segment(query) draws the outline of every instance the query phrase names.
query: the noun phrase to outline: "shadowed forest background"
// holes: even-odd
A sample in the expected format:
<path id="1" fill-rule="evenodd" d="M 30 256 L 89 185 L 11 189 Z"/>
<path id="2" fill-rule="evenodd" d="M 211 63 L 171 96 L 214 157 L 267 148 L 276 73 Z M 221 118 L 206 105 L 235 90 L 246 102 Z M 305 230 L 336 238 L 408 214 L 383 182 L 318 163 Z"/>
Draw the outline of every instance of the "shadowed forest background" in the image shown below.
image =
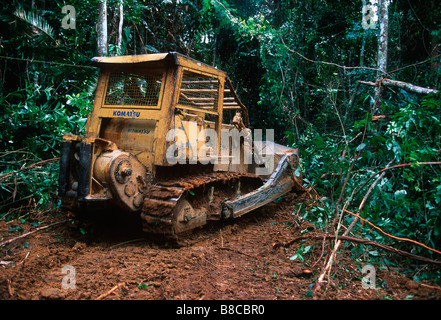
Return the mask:
<path id="1" fill-rule="evenodd" d="M 439 260 L 441 247 L 441 100 L 438 92 L 441 88 L 441 3 L 437 0 L 380 0 L 378 21 L 370 21 L 372 28 L 363 24 L 369 12 L 362 9 L 372 5 L 369 0 L 269 0 L 120 0 L 14 1 L 3 4 L 0 10 L 0 220 L 22 219 L 40 225 L 36 213 L 49 212 L 59 206 L 57 197 L 58 161 L 61 138 L 64 133 L 82 134 L 92 103 L 99 70 L 91 65 L 91 58 L 98 55 L 131 55 L 160 52 L 176 51 L 226 71 L 249 113 L 252 128 L 275 129 L 276 142 L 299 149 L 305 187 L 314 195 L 314 205 L 302 204 L 292 212 L 329 233 L 343 233 L 390 246 L 432 260 Z M 392 259 L 377 248 L 361 245 L 353 247 L 354 255 L 363 255 L 385 266 L 401 267 L 411 273 L 415 280 L 431 279 L 441 283 L 441 270 L 429 268 L 409 258 Z M 61 11 L 67 4 L 74 8 L 75 21 L 66 18 L 70 13 Z M 381 6 L 386 6 L 387 14 L 380 12 Z M 10 232 L 21 233 L 20 226 Z"/>

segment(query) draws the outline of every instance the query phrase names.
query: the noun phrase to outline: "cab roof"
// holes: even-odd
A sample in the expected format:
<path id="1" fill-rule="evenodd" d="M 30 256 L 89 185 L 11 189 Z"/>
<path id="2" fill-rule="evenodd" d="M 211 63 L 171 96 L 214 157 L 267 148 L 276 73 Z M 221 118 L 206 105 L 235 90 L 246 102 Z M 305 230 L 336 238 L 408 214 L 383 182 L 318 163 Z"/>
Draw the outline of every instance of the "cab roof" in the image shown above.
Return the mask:
<path id="1" fill-rule="evenodd" d="M 101 68 L 106 68 L 107 66 L 138 65 L 146 65 L 154 63 L 171 63 L 177 66 L 181 66 L 221 76 L 227 77 L 225 73 L 217 68 L 176 52 L 170 52 L 166 53 L 159 53 L 136 55 L 115 56 L 107 57 L 95 57 L 91 59 L 93 64 Z"/>

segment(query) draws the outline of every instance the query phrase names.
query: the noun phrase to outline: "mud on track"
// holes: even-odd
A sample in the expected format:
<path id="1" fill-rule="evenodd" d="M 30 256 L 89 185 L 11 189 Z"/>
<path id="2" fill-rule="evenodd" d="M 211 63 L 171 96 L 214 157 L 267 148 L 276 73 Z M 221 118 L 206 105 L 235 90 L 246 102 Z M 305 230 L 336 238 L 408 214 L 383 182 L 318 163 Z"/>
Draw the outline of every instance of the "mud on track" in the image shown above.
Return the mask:
<path id="1" fill-rule="evenodd" d="M 273 203 L 233 221 L 210 224 L 178 242 L 152 239 L 143 234 L 139 224 L 131 222 L 97 223 L 86 228 L 87 232 L 82 234 L 78 225 L 67 222 L 14 241 L 0 248 L 0 300 L 43 299 L 80 300 L 108 299 L 121 300 L 197 300 L 201 299 L 210 300 L 246 300 L 339 299 L 343 300 L 388 299 L 404 299 L 410 296 L 414 299 L 441 299 L 441 291 L 438 287 L 428 284 L 417 283 L 394 271 L 378 267 L 376 274 L 377 290 L 362 289 L 360 269 L 365 262 L 361 261 L 357 264 L 345 249 L 338 255 L 332 276 L 332 282 L 313 294 L 313 286 L 324 264 L 322 241 L 303 240 L 286 247 L 274 245 L 288 242 L 294 237 L 306 232 L 314 232 L 309 222 L 303 222 L 294 213 L 299 199 L 292 193 L 281 202 Z M 18 233 L 11 233 L 9 228 L 20 225 L 26 232 L 32 229 L 30 223 L 12 222 L 0 222 L 1 241 L 16 237 Z M 43 225 L 66 220 L 66 215 L 55 211 L 37 218 Z M 75 289 L 63 289 L 63 277 L 67 286 L 72 285 L 69 271 L 63 272 L 62 267 L 73 266 L 75 273 Z M 311 246 L 309 252 L 303 255 L 304 261 L 289 259 L 302 247 Z"/>

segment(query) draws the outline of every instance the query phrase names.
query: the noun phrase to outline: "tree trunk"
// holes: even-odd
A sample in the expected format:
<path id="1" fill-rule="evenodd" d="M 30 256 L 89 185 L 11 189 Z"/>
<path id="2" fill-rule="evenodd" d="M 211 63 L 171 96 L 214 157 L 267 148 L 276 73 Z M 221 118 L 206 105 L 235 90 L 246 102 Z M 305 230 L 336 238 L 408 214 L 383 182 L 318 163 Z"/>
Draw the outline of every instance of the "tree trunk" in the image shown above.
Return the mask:
<path id="1" fill-rule="evenodd" d="M 123 15 L 123 4 L 124 0 L 120 0 L 119 7 L 119 16 L 118 35 L 118 39 L 117 43 L 118 47 L 118 50 L 122 56 L 124 53 L 125 52 L 121 52 L 122 39 L 123 23 L 124 16 Z"/>
<path id="2" fill-rule="evenodd" d="M 379 26 L 378 45 L 377 66 L 378 72 L 377 77 L 377 81 L 385 77 L 387 72 L 388 52 L 388 31 L 389 19 L 388 8 L 391 0 L 378 0 L 378 14 Z M 380 86 L 376 88 L 375 96 L 374 113 L 378 113 L 381 107 L 380 100 L 382 92 L 382 87 Z"/>
<path id="3" fill-rule="evenodd" d="M 432 62 L 431 67 L 435 74 L 435 88 L 438 88 L 439 80 L 439 76 L 441 72 L 441 68 L 440 57 L 439 57 L 441 45 L 441 40 L 438 35 L 434 34 L 432 34 L 431 52 L 431 56 Z"/>
<path id="4" fill-rule="evenodd" d="M 97 46 L 98 56 L 106 56 L 107 54 L 107 45 L 108 47 L 107 41 L 108 43 L 107 36 L 107 1 L 105 0 L 100 0 L 98 3 L 98 12 L 97 39 Z"/>
<path id="5" fill-rule="evenodd" d="M 367 32 L 365 28 L 363 28 L 363 35 L 361 48 L 360 53 L 360 66 L 363 67 L 364 67 L 365 61 L 364 63 L 365 57 L 365 52 L 366 36 Z M 362 0 L 362 5 L 363 7 L 362 12 L 364 12 L 364 8 L 366 8 L 366 0 Z"/>

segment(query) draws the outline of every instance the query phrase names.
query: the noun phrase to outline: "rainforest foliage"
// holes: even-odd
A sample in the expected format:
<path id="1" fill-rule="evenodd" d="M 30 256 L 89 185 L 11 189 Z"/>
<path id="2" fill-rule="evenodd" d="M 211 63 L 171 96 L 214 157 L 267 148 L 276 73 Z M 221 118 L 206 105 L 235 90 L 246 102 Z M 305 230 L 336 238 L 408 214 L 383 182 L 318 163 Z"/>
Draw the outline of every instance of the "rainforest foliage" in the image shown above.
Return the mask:
<path id="1" fill-rule="evenodd" d="M 312 206 L 302 205 L 292 211 L 332 233 L 336 217 L 343 226 L 355 218 L 342 209 L 356 213 L 360 209 L 360 215 L 389 234 L 417 241 L 437 250 L 441 250 L 441 168 L 439 164 L 441 147 L 441 99 L 439 95 L 419 93 L 396 87 L 372 87 L 360 82 L 376 82 L 385 78 L 436 90 L 441 89 L 441 3 L 437 0 L 319 0 L 120 0 L 18 1 L 14 0 L 3 4 L 0 10 L 0 120 L 0 213 L 3 219 L 22 217 L 25 212 L 47 210 L 57 206 L 57 175 L 60 141 L 63 133 L 82 133 L 92 102 L 98 71 L 90 63 L 91 58 L 99 54 L 116 55 L 176 51 L 218 67 L 229 75 L 242 101 L 249 109 L 252 128 L 275 129 L 277 142 L 300 149 L 304 182 L 320 199 Z M 439 254 L 413 243 L 389 237 L 366 223 L 361 223 L 350 233 L 433 259 L 439 259 Z M 376 249 L 357 246 L 358 253 L 377 257 L 381 255 Z M 384 263 L 390 265 L 397 263 L 382 256 Z M 385 169 L 384 175 L 374 184 L 380 170 Z M 386 4 L 387 16 L 379 9 Z M 386 38 L 387 52 L 381 45 Z"/>

